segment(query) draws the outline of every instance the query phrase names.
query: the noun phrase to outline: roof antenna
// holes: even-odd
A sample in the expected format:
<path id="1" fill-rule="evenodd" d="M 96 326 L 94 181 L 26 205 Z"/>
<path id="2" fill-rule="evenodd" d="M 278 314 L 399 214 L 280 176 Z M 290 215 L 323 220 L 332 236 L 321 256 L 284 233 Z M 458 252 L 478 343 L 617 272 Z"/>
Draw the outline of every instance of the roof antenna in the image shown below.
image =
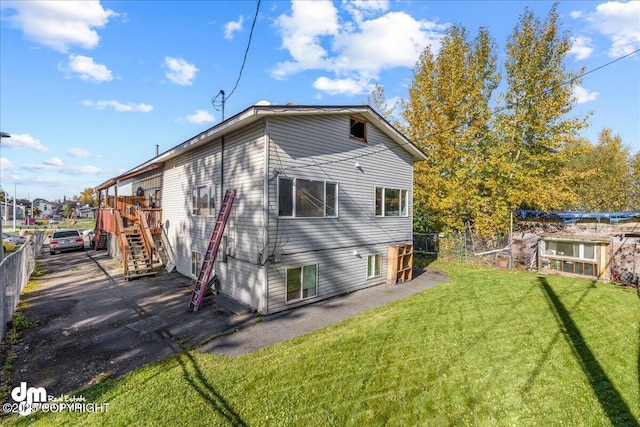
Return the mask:
<path id="1" fill-rule="evenodd" d="M 224 90 L 220 90 L 219 94 L 214 97 L 211 101 L 214 108 L 220 112 L 220 108 L 222 112 L 222 121 L 224 121 L 225 117 L 225 94 Z M 222 97 L 221 101 L 217 101 L 219 96 L 223 96 Z"/>

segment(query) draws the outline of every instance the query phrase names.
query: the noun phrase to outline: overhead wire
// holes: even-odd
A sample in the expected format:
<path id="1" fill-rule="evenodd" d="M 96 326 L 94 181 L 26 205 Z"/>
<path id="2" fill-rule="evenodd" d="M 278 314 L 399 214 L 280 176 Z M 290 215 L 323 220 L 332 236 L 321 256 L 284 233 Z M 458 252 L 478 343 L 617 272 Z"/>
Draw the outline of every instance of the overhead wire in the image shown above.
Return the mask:
<path id="1" fill-rule="evenodd" d="M 304 164 L 297 166 L 290 166 L 288 170 L 300 169 L 324 165 L 339 163 L 372 156 L 387 151 L 389 151 L 411 145 L 416 145 L 411 141 L 404 143 L 400 143 L 371 152 L 355 156 L 350 156 L 345 158 L 320 162 L 315 162 L 312 164 Z M 640 52 L 640 48 L 629 53 L 619 57 L 609 62 L 564 81 L 556 85 L 546 89 L 541 94 L 533 96 L 534 98 L 546 95 L 553 90 L 573 82 L 585 76 L 600 70 L 630 56 Z M 439 130 L 435 132 L 425 135 L 425 138 L 436 136 L 442 133 L 453 131 L 461 125 L 457 124 L 448 128 Z M 518 103 L 511 103 L 492 111 L 491 116 L 494 116 L 515 106 Z"/>
<path id="2" fill-rule="evenodd" d="M 259 12 L 261 0 L 257 1 L 256 9 L 253 21 L 250 30 L 248 42 L 245 51 L 242 64 L 240 68 L 239 74 L 234 86 L 232 90 L 226 98 L 228 100 L 234 93 L 238 86 L 242 76 L 246 63 L 251 44 L 255 26 Z"/>
<path id="3" fill-rule="evenodd" d="M 222 101 L 220 102 L 220 106 L 224 112 L 224 105 L 227 100 L 233 95 L 238 86 L 242 76 L 246 63 L 251 44 L 256 22 L 259 12 L 261 0 L 257 0 L 256 10 L 253 21 L 251 27 L 248 40 L 240 70 L 234 86 L 232 90 L 226 98 L 224 90 L 220 90 L 220 92 L 211 99 L 211 103 L 216 110 L 219 110 L 219 107 L 217 103 L 218 97 L 222 94 Z"/>

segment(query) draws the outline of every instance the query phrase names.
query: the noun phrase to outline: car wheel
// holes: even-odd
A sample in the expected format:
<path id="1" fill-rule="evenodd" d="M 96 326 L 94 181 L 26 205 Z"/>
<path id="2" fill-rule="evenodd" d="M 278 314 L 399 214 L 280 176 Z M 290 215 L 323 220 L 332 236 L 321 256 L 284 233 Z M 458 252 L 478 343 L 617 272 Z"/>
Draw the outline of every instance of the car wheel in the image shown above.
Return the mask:
<path id="1" fill-rule="evenodd" d="M 54 251 L 50 251 L 50 255 L 54 255 L 56 253 Z"/>

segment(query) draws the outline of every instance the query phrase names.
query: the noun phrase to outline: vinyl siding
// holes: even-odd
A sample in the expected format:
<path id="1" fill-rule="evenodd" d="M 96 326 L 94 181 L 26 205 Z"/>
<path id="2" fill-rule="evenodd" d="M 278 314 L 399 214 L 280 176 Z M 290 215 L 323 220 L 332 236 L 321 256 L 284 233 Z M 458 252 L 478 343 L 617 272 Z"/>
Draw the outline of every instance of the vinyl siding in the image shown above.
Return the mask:
<path id="1" fill-rule="evenodd" d="M 285 304 L 286 268 L 318 263 L 318 299 L 337 295 L 384 281 L 386 277 L 387 249 L 390 243 L 412 241 L 412 204 L 413 160 L 410 154 L 369 123 L 367 127 L 367 143 L 349 137 L 349 115 L 324 115 L 300 117 L 274 117 L 269 119 L 267 126 L 270 143 L 269 170 L 278 169 L 281 177 L 338 182 L 338 218 L 278 218 L 277 179 L 271 179 L 269 186 L 269 250 L 277 262 L 268 267 L 268 280 L 269 286 L 267 312 L 272 313 L 298 304 Z M 376 186 L 409 190 L 409 217 L 375 217 L 375 190 Z M 367 254 L 382 254 L 382 274 L 380 278 L 367 280 Z"/>
<path id="2" fill-rule="evenodd" d="M 196 150 L 191 151 L 166 162 L 164 172 L 162 197 L 163 219 L 169 239 L 176 255 L 176 269 L 180 273 L 191 277 L 191 251 L 200 252 L 204 258 L 225 190 L 234 188 L 238 191 L 225 233 L 227 237 L 227 263 L 221 263 L 222 256 L 217 257 L 216 272 L 220 279 L 221 291 L 255 308 L 259 308 L 264 285 L 257 263 L 257 253 L 262 241 L 263 160 L 264 147 L 262 125 L 258 123 L 249 128 L 225 137 L 223 155 L 221 139 L 217 139 Z M 191 215 L 191 189 L 201 185 L 215 186 L 215 213 L 210 216 Z M 220 182 L 224 171 L 224 182 Z"/>

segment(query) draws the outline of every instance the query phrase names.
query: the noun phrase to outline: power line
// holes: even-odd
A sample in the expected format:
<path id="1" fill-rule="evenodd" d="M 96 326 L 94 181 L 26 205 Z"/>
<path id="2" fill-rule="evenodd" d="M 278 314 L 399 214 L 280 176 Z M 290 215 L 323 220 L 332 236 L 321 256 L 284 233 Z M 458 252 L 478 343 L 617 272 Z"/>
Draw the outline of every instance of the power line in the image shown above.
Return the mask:
<path id="1" fill-rule="evenodd" d="M 248 55 L 256 22 L 258 17 L 261 0 L 258 0 L 254 17 L 251 27 L 248 42 L 245 51 L 241 67 L 240 68 L 239 74 L 232 90 L 226 98 L 224 90 L 220 90 L 220 91 L 211 101 L 214 108 L 218 109 L 216 102 L 219 96 L 222 95 L 222 99 L 220 103 L 222 111 L 222 119 L 224 122 L 224 111 L 225 103 L 234 93 L 238 86 L 241 79 Z"/>
<path id="2" fill-rule="evenodd" d="M 407 143 L 401 143 L 375 151 L 355 156 L 349 156 L 345 158 L 322 162 L 315 162 L 311 164 L 289 167 L 288 170 L 301 169 L 317 166 L 339 163 L 371 156 L 387 151 L 405 147 L 414 143 L 410 141 Z M 640 48 L 593 69 L 585 72 L 545 90 L 539 95 L 535 95 L 534 97 L 548 94 L 551 91 L 555 89 L 571 83 L 589 74 L 596 72 L 621 60 L 640 52 Z M 426 135 L 426 138 L 436 136 L 442 133 L 454 130 L 461 125 L 456 125 L 449 128 L 440 130 Z M 492 117 L 501 112 L 513 107 L 516 104 L 512 103 L 495 110 L 491 113 Z"/>

